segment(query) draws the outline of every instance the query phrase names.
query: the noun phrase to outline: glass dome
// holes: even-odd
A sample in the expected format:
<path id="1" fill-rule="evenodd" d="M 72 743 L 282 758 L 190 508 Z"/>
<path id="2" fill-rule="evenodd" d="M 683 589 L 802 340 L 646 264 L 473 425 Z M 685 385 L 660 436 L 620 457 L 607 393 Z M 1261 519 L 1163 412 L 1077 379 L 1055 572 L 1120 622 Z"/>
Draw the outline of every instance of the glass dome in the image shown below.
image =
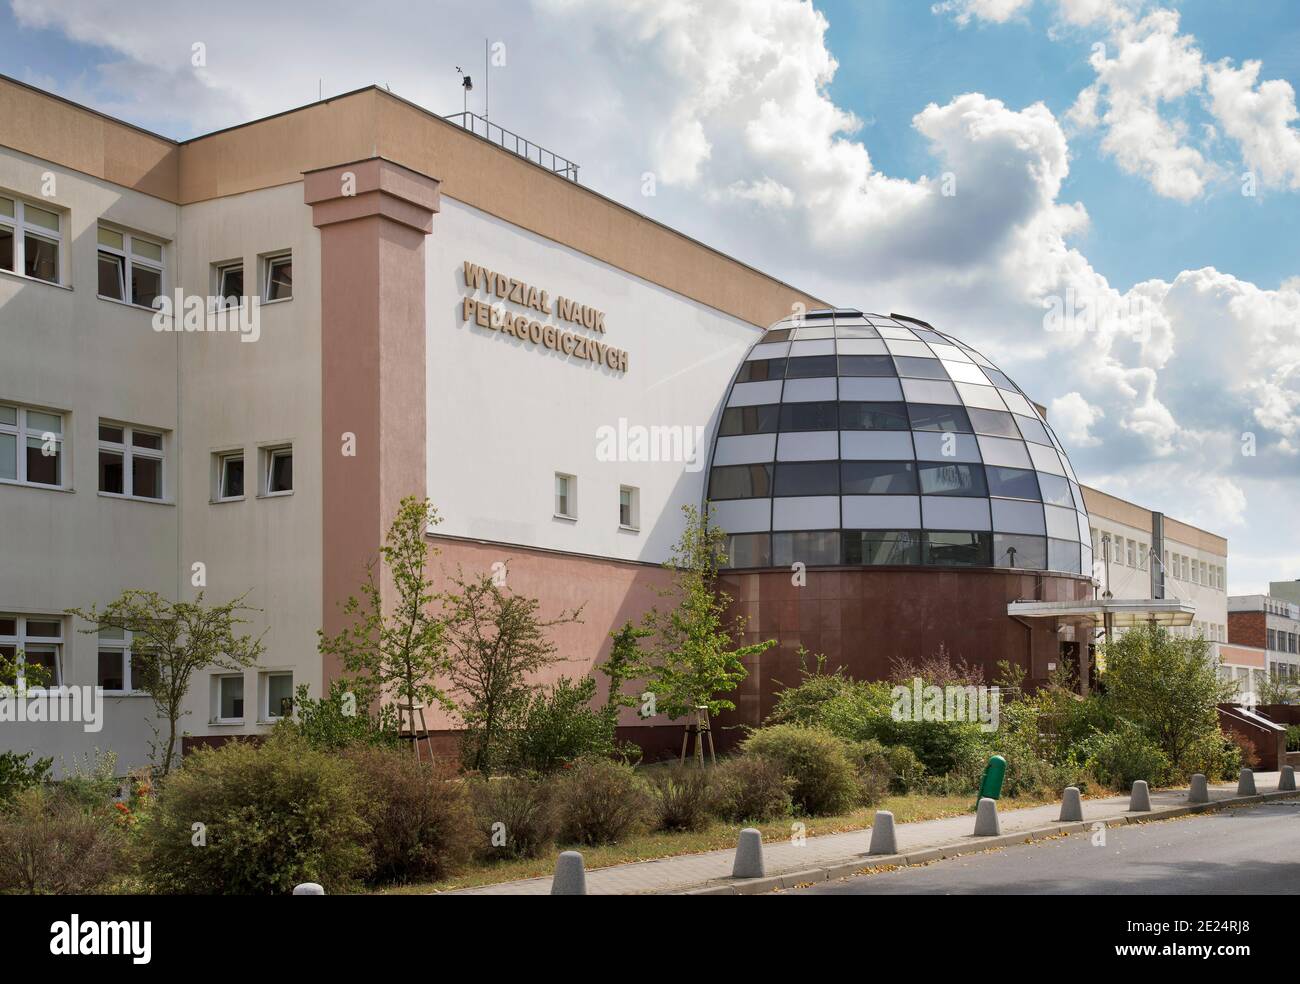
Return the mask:
<path id="1" fill-rule="evenodd" d="M 1053 430 L 1014 383 L 976 350 L 925 323 L 898 315 L 884 316 L 852 310 L 823 310 L 775 323 L 751 348 L 731 385 L 713 444 L 706 494 L 716 524 L 726 532 L 729 563 L 736 568 L 788 567 L 798 561 L 810 566 L 906 565 L 998 567 L 1092 574 L 1092 555 L 1088 516 L 1074 471 Z"/>

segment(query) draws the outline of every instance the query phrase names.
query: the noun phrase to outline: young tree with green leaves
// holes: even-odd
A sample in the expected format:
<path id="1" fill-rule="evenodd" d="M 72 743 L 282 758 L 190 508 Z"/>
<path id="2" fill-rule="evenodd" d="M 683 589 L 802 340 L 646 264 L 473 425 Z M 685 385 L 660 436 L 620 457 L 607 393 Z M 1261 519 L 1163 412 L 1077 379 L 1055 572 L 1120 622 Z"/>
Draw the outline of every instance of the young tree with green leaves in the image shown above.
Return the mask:
<path id="1" fill-rule="evenodd" d="M 460 698 L 459 713 L 466 727 L 466 763 L 484 773 L 495 767 L 503 756 L 506 732 L 538 686 L 530 677 L 561 659 L 554 644 L 547 637 L 547 630 L 559 625 L 579 621 L 581 610 L 563 611 L 551 620 L 539 617 L 539 601 L 513 593 L 488 573 L 467 578 L 463 572 L 451 580 L 455 589 L 443 596 L 446 639 L 451 657 L 449 669 L 452 691 Z"/>
<path id="2" fill-rule="evenodd" d="M 643 676 L 647 669 L 647 657 L 640 645 L 640 640 L 654 635 L 653 631 L 628 621 L 618 630 L 609 634 L 612 641 L 609 657 L 597 667 L 608 679 L 608 692 L 603 712 L 615 722 L 622 707 L 639 707 L 642 702 L 640 696 L 623 693 L 623 688 L 627 682 Z"/>
<path id="3" fill-rule="evenodd" d="M 1104 672 L 1101 678 L 1116 712 L 1138 726 L 1162 749 L 1171 763 L 1180 768 L 1197 743 L 1218 732 L 1217 705 L 1230 699 L 1234 691 L 1233 685 L 1218 678 L 1216 661 L 1211 658 L 1208 643 L 1202 638 L 1176 637 L 1163 626 L 1150 624 L 1132 628 L 1104 647 Z"/>
<path id="4" fill-rule="evenodd" d="M 689 505 L 682 507 L 687 524 L 665 568 L 672 573 L 675 586 L 664 594 L 676 600 L 676 606 L 666 613 L 653 608 L 646 618 L 646 627 L 655 634 L 648 662 L 648 690 L 654 694 L 657 711 L 673 718 L 698 715 L 701 710 L 710 717 L 736 706 L 727 696 L 747 675 L 743 660 L 775 645 L 775 639 L 737 647 L 735 640 L 743 636 L 746 621 L 739 617 L 726 624 L 726 614 L 732 599 L 718 584 L 719 570 L 725 558 L 725 533 L 712 523 L 710 513 Z M 697 758 L 702 761 L 702 748 L 697 744 Z"/>
<path id="5" fill-rule="evenodd" d="M 162 753 L 161 772 L 168 775 L 175 759 L 179 723 L 195 672 L 208 667 L 233 671 L 256 665 L 264 650 L 260 635 L 256 638 L 240 633 L 240 627 L 249 623 L 244 614 L 261 611 L 243 604 L 246 594 L 222 605 L 206 605 L 202 591 L 193 601 L 172 602 L 153 591 L 129 590 L 102 608 L 69 609 L 65 612 L 92 624 L 83 634 L 96 634 L 107 628 L 129 632 L 133 661 L 132 687 L 149 695 L 168 726 Z"/>
<path id="6" fill-rule="evenodd" d="M 450 669 L 443 622 L 433 608 L 439 597 L 431 583 L 431 559 L 438 551 L 427 542 L 427 529 L 441 521 L 431 501 L 412 496 L 403 498 L 377 558 L 368 564 L 360 597 L 350 596 L 341 607 L 348 624 L 333 637 L 320 632 L 319 649 L 323 655 L 334 657 L 352 677 L 349 681 L 359 703 L 367 706 L 387 699 L 414 711 L 435 704 L 451 710 L 455 706 L 435 681 Z M 392 585 L 390 604 L 385 604 L 384 582 Z"/>

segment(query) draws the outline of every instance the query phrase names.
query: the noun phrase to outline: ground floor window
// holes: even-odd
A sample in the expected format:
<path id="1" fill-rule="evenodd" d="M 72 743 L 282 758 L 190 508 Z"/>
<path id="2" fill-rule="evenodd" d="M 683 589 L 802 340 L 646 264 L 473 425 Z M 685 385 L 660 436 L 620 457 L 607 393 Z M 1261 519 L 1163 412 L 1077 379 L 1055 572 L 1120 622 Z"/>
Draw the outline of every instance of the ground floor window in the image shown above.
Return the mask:
<path id="1" fill-rule="evenodd" d="M 221 675 L 213 677 L 213 721 L 219 724 L 242 723 L 244 718 L 244 679 L 242 675 Z"/>
<path id="2" fill-rule="evenodd" d="M 260 682 L 261 698 L 260 703 L 262 720 L 268 721 L 291 716 L 293 704 L 293 675 L 291 671 L 261 673 Z"/>
<path id="3" fill-rule="evenodd" d="M 63 648 L 63 620 L 61 616 L 49 615 L 0 615 L 0 685 L 15 686 L 20 689 L 30 686 L 63 686 L 62 652 Z"/>

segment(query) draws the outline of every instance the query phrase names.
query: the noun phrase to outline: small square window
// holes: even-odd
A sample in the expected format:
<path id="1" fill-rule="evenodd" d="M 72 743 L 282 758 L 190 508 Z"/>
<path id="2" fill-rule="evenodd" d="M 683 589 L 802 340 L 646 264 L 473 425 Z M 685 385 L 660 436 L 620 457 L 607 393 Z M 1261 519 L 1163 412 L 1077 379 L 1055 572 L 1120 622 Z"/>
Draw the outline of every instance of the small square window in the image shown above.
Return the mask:
<path id="1" fill-rule="evenodd" d="M 238 500 L 244 498 L 244 457 L 242 452 L 217 455 L 216 471 L 217 487 L 215 498 L 219 501 Z"/>
<path id="2" fill-rule="evenodd" d="M 161 432 L 139 429 L 100 420 L 98 429 L 99 443 L 98 455 L 99 489 L 100 493 L 160 501 L 164 496 L 164 437 Z"/>
<path id="3" fill-rule="evenodd" d="M 271 302 L 291 299 L 293 295 L 293 267 L 291 255 L 287 254 L 266 259 L 266 282 L 263 298 L 265 302 Z"/>
<path id="4" fill-rule="evenodd" d="M 293 491 L 293 454 L 291 446 L 266 449 L 264 453 L 265 468 L 264 495 L 286 494 Z"/>
<path id="5" fill-rule="evenodd" d="M 639 490 L 633 487 L 621 486 L 619 492 L 619 525 L 626 530 L 639 530 Z"/>
<path id="6" fill-rule="evenodd" d="M 554 512 L 557 517 L 569 519 L 576 519 L 576 478 L 571 475 L 556 473 L 555 478 L 555 493 Z"/>

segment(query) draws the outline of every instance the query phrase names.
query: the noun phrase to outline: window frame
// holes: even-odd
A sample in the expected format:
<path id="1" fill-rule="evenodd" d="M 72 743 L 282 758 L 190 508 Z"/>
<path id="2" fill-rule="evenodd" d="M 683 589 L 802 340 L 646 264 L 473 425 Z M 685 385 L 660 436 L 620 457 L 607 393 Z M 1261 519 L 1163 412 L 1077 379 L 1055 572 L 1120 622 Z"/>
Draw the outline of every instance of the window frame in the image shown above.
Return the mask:
<path id="1" fill-rule="evenodd" d="M 38 651 L 53 650 L 55 670 L 54 677 L 48 685 L 55 688 L 63 686 L 65 678 L 64 655 L 65 638 L 64 625 L 64 616 L 53 614 L 24 614 L 5 612 L 0 617 L 15 621 L 15 635 L 0 635 L 0 647 L 13 648 L 15 653 L 15 667 L 16 673 L 15 688 L 18 693 L 40 693 L 48 688 L 36 687 L 27 690 L 23 669 L 27 660 L 27 653 L 34 648 Z M 31 636 L 27 630 L 28 622 L 32 621 L 53 622 L 59 626 L 59 636 Z"/>
<path id="2" fill-rule="evenodd" d="M 291 707 L 288 717 L 292 716 L 292 705 L 294 698 L 294 675 L 292 669 L 267 669 L 258 673 L 258 715 L 257 720 L 259 724 L 272 724 L 286 717 L 286 715 L 271 713 L 270 698 L 270 682 L 272 677 L 288 676 L 290 680 L 290 686 L 289 690 Z"/>
<path id="3" fill-rule="evenodd" d="M 639 488 L 627 485 L 619 485 L 619 529 L 629 532 L 640 532 L 639 502 L 640 496 Z M 623 499 L 624 493 L 628 493 L 628 522 L 623 522 Z"/>
<path id="4" fill-rule="evenodd" d="M 238 308 L 242 303 L 242 298 L 247 296 L 246 289 L 245 265 L 242 259 L 236 259 L 213 264 L 214 286 L 213 306 L 216 311 Z M 227 295 L 224 291 L 223 286 L 226 275 L 235 270 L 239 270 L 241 278 L 241 291 L 238 295 Z M 238 298 L 234 304 L 227 302 L 230 296 Z"/>
<path id="5" fill-rule="evenodd" d="M 0 268 L 2 272 L 21 277 L 29 281 L 68 288 L 64 280 L 65 253 L 63 232 L 65 211 L 53 205 L 38 205 L 21 197 L 5 192 L 0 197 L 13 202 L 14 213 L 12 217 L 0 214 L 0 225 L 11 229 L 14 238 L 13 253 L 13 269 Z M 28 235 L 53 243 L 56 249 L 56 279 L 50 280 L 26 274 L 26 244 Z M 26 207 L 30 207 L 55 215 L 58 229 L 54 230 L 27 222 Z"/>
<path id="6" fill-rule="evenodd" d="M 261 266 L 260 304 L 265 305 L 290 301 L 294 298 L 292 277 L 293 259 L 292 250 L 285 250 L 274 253 L 264 254 L 261 258 Z M 273 273 L 276 265 L 287 261 L 290 268 L 289 293 L 288 297 L 271 298 L 271 288 L 273 281 Z"/>
<path id="7" fill-rule="evenodd" d="M 162 428 L 140 427 L 101 417 L 97 426 L 96 481 L 97 491 L 100 496 L 144 502 L 167 503 L 168 484 L 166 471 L 167 434 Z M 136 494 L 134 490 L 134 460 L 136 456 L 159 462 L 159 496 L 155 497 Z M 121 455 L 123 473 L 122 492 L 111 492 L 100 488 L 99 455 L 103 452 Z M 137 432 L 159 437 L 159 450 L 134 445 L 134 436 Z M 122 429 L 123 440 L 120 444 L 104 439 L 99 433 L 105 427 Z"/>
<path id="8" fill-rule="evenodd" d="M 578 517 L 577 488 L 577 475 L 556 471 L 554 475 L 553 490 L 553 518 L 569 521 L 576 521 Z M 560 508 L 561 494 L 559 488 L 559 482 L 562 478 L 566 482 L 565 501 L 568 512 L 562 512 Z"/>
<path id="9" fill-rule="evenodd" d="M 272 490 L 271 485 L 274 474 L 275 458 L 286 455 L 290 458 L 291 468 L 294 456 L 294 447 L 292 443 L 279 443 L 262 446 L 259 450 L 259 466 L 261 473 L 259 477 L 258 498 L 273 498 L 290 496 L 295 492 L 296 476 L 291 476 L 291 486 L 286 489 Z M 247 488 L 247 468 L 245 474 L 245 488 Z"/>
<path id="10" fill-rule="evenodd" d="M 247 698 L 244 675 L 240 673 L 213 673 L 212 678 L 214 684 L 212 718 L 210 724 L 215 725 L 244 725 L 247 719 Z M 226 718 L 221 715 L 225 682 L 230 680 L 239 680 L 241 684 L 241 716 Z"/>
<path id="11" fill-rule="evenodd" d="M 151 236 L 138 236 L 124 229 L 105 223 L 98 223 L 96 232 L 97 262 L 100 254 L 111 255 L 120 261 L 119 274 L 122 297 L 116 298 L 99 292 L 97 264 L 96 287 L 98 299 L 121 304 L 142 310 L 153 311 L 158 310 L 153 304 L 145 305 L 137 303 L 132 296 L 132 276 L 134 267 L 139 266 L 156 272 L 159 276 L 159 287 L 157 296 L 165 296 L 167 289 L 166 266 L 166 243 Z M 163 258 L 156 261 L 149 257 L 137 254 L 134 247 L 137 240 L 157 247 Z M 100 230 L 111 232 L 122 237 L 123 245 L 121 249 L 104 244 L 98 240 Z"/>
<path id="12" fill-rule="evenodd" d="M 98 658 L 106 650 L 115 652 L 121 662 L 123 689 L 103 688 L 103 694 L 111 696 L 142 696 L 145 692 L 134 685 L 132 661 L 135 657 L 132 644 L 132 634 L 123 628 L 121 639 L 105 638 L 101 632 L 95 634 L 97 646 L 96 679 L 98 685 Z"/>
<path id="13" fill-rule="evenodd" d="M 214 485 L 211 502 L 216 503 L 222 503 L 243 501 L 247 498 L 248 484 L 247 456 L 243 448 L 233 449 L 213 452 L 214 464 Z M 238 459 L 243 463 L 242 492 L 237 496 L 228 496 L 224 494 L 225 485 L 224 478 L 227 464 L 234 459 Z"/>
<path id="14" fill-rule="evenodd" d="M 68 416 L 66 412 L 27 406 L 23 404 L 6 402 L 0 405 L 15 410 L 15 424 L 0 422 L 0 433 L 15 436 L 15 478 L 0 478 L 0 484 L 52 490 L 68 490 L 68 463 L 66 451 L 66 437 L 68 426 Z M 58 450 L 55 456 L 58 460 L 59 483 L 54 484 L 33 481 L 28 478 L 27 455 L 28 441 L 34 436 L 44 445 L 46 433 L 54 435 L 54 442 Z M 59 418 L 61 430 L 57 433 L 43 430 L 32 431 L 28 425 L 28 413 L 42 414 Z"/>

